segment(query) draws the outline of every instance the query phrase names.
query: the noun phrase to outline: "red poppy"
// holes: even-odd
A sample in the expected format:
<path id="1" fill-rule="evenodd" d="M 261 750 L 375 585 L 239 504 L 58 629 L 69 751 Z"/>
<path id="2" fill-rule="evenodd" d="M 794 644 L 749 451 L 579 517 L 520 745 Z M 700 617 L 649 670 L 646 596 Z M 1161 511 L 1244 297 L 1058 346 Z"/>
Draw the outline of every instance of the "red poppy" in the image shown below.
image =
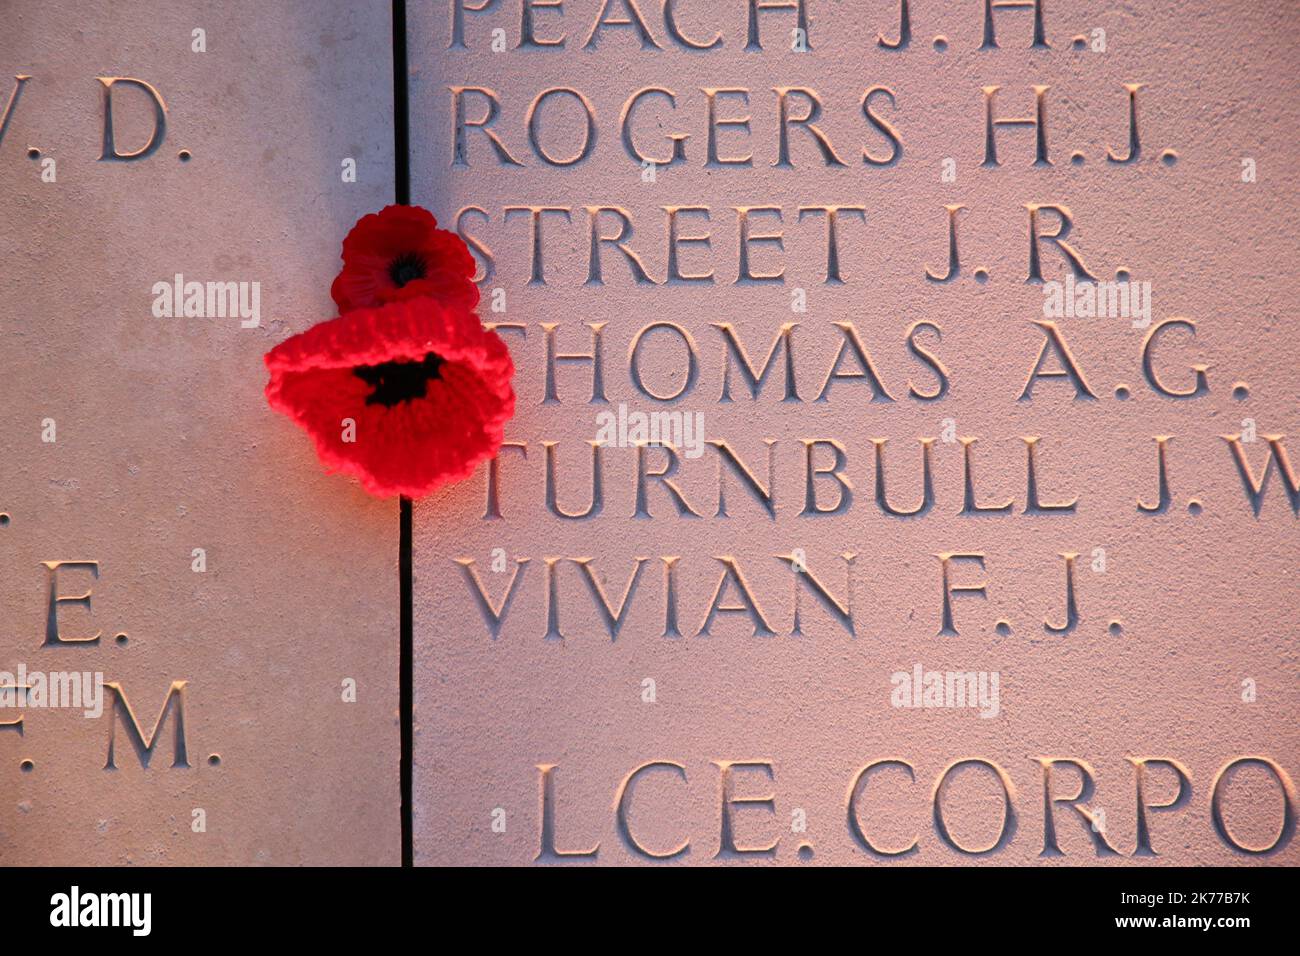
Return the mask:
<path id="1" fill-rule="evenodd" d="M 454 233 L 437 228 L 437 221 L 429 211 L 420 207 L 392 205 L 378 213 L 363 216 L 344 239 L 342 249 L 343 268 L 332 284 L 331 294 L 342 315 L 356 308 L 376 307 L 387 302 L 432 296 L 440 301 L 462 303 L 471 311 L 479 302 L 479 292 L 472 280 L 476 266 L 466 244 Z"/>
<path id="2" fill-rule="evenodd" d="M 442 302 L 426 297 L 355 310 L 315 326 L 279 344 L 264 357 L 271 376 L 265 392 L 271 407 L 288 415 L 310 435 L 325 467 L 357 476 L 368 491 L 381 496 L 400 494 L 418 497 L 447 482 L 463 479 L 500 448 L 504 425 L 514 411 L 513 362 L 501 337 L 483 328 L 478 317 L 461 302 Z"/>

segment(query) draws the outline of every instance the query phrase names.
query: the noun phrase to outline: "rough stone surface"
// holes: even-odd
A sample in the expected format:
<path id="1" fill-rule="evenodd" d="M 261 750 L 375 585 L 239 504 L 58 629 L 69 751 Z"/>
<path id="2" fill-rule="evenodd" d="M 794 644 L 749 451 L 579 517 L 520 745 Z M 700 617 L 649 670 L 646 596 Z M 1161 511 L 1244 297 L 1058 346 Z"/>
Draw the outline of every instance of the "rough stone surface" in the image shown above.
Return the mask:
<path id="1" fill-rule="evenodd" d="M 22 734 L 0 729 L 0 859 L 9 864 L 397 864 L 399 852 L 397 682 L 398 632 L 397 505 L 367 497 L 353 481 L 322 475 L 306 436 L 264 404 L 262 353 L 287 336 L 334 314 L 329 294 L 342 236 L 357 217 L 391 201 L 393 190 L 390 28 L 387 3 L 217 4 L 11 4 L 0 15 L 0 57 L 6 102 L 13 73 L 31 74 L 0 147 L 0 321 L 3 331 L 0 491 L 0 566 L 5 626 L 0 642 L 0 670 L 95 670 L 121 684 L 147 733 L 172 681 L 184 680 L 189 769 L 173 768 L 171 723 L 144 771 L 119 725 L 116 772 L 104 770 L 111 721 L 65 710 L 27 710 Z M 169 109 L 166 139 L 155 155 L 134 163 L 97 162 L 103 133 L 99 76 L 137 76 L 159 89 Z M 152 286 L 178 273 L 189 279 L 261 282 L 261 326 L 243 329 L 238 318 L 155 318 Z M 98 646 L 43 647 L 47 585 L 42 560 L 98 560 L 100 573 L 61 572 L 61 593 L 77 595 L 93 584 L 91 610 L 67 604 L 59 615 L 68 637 L 103 631 Z M 114 123 L 124 151 L 141 145 L 149 134 L 149 102 L 138 90 L 120 89 Z M 29 146 L 56 160 L 57 182 L 44 183 Z M 358 162 L 358 182 L 341 182 L 341 161 L 350 155 Z M 206 29 L 207 53 L 191 52 L 193 29 Z M 357 703 L 342 703 L 343 679 L 357 681 Z M 206 573 L 190 570 L 194 548 L 206 549 Z M 195 808 L 206 811 L 206 833 L 192 832 Z M 56 422 L 55 443 L 41 442 L 46 418 Z"/>
<path id="2" fill-rule="evenodd" d="M 1210 821 L 1211 784 L 1231 758 L 1265 754 L 1297 774 L 1295 614 L 1296 524 L 1276 472 L 1260 517 L 1252 515 L 1225 440 L 1253 418 L 1261 435 L 1295 432 L 1300 381 L 1287 305 L 1294 297 L 1297 90 L 1294 35 L 1264 9 L 1181 3 L 1048 8 L 1049 51 L 1029 51 L 1028 13 L 999 13 L 1000 50 L 980 52 L 981 5 L 938 11 L 913 4 L 913 46 L 899 54 L 876 48 L 876 31 L 896 32 L 897 7 L 813 3 L 812 53 L 789 51 L 790 12 L 763 14 L 764 54 L 744 53 L 744 4 L 678 4 L 683 30 L 702 39 L 723 31 L 719 50 L 689 53 L 669 46 L 656 4 L 639 5 L 663 51 L 642 50 L 631 30 L 610 30 L 583 47 L 601 4 L 577 0 L 539 17 L 539 36 L 568 38 L 565 50 L 518 50 L 518 12 L 504 8 L 466 17 L 466 49 L 450 49 L 450 18 L 437 5 L 412 9 L 413 197 L 448 223 L 467 205 L 466 229 L 492 248 L 508 311 L 485 318 L 527 325 L 506 335 L 518 362 L 519 411 L 506 436 L 529 446 L 502 459 L 500 520 L 484 520 L 486 472 L 416 505 L 416 850 L 419 863 L 528 863 L 541 846 L 539 765 L 555 765 L 555 837 L 560 850 L 598 849 L 600 863 L 643 862 L 616 827 L 615 794 L 627 774 L 650 760 L 680 763 L 639 779 L 629 826 L 643 846 L 661 853 L 691 839 L 679 863 L 713 863 L 720 847 L 719 760 L 770 760 L 774 774 L 737 773 L 734 793 L 776 799 L 734 811 L 740 845 L 778 842 L 777 863 L 879 861 L 854 841 L 847 824 L 850 781 L 868 761 L 896 757 L 915 767 L 874 777 L 857 808 L 878 847 L 920 847 L 898 863 L 1097 863 L 1085 826 L 1065 807 L 1055 813 L 1064 856 L 1044 858 L 1042 757 L 1074 757 L 1092 766 L 1107 834 L 1125 857 L 1136 847 L 1133 756 L 1173 757 L 1190 770 L 1193 796 L 1181 811 L 1150 813 L 1157 864 L 1296 862 L 1296 844 L 1262 859 L 1227 849 Z M 1211 394 L 1182 402 L 1155 395 L 1142 380 L 1142 332 L 1122 319 L 1067 319 L 1059 323 L 1099 400 L 1078 402 L 1062 379 L 1040 382 L 1031 403 L 1016 401 L 1041 347 L 1042 290 L 1026 280 L 1027 202 L 1069 205 L 1076 249 L 1105 280 L 1121 269 L 1153 284 L 1153 320 L 1188 316 L 1198 333 L 1165 338 L 1159 365 L 1184 388 L 1197 361 L 1210 364 Z M 636 451 L 607 448 L 603 514 L 563 521 L 544 509 L 545 441 L 557 443 L 560 502 L 571 511 L 586 507 L 597 412 L 620 404 L 704 413 L 706 438 L 724 440 L 766 482 L 765 439 L 776 439 L 775 520 L 728 474 L 727 517 L 717 517 L 717 456 L 685 461 L 674 480 L 703 518 L 681 519 L 661 485 L 649 483 L 650 519 L 635 519 Z M 1007 844 L 982 858 L 945 847 L 932 820 L 931 789 L 948 763 L 973 756 L 997 762 L 1013 781 L 1016 822 Z M 717 270 L 713 285 L 633 285 L 621 256 L 605 249 L 605 286 L 588 286 L 587 204 L 624 207 L 636 227 L 631 243 L 657 283 L 666 275 L 663 205 L 710 205 L 712 221 L 682 220 L 682 235 L 713 234 L 713 248 L 682 247 L 686 271 Z M 962 519 L 961 445 L 934 443 L 936 508 L 922 519 L 886 518 L 875 506 L 872 438 L 886 438 L 890 499 L 909 508 L 920 498 L 920 437 L 937 437 L 950 417 L 961 436 L 973 436 L 981 502 L 1016 500 L 1013 516 Z M 698 344 L 697 388 L 674 406 L 659 406 L 635 392 L 626 367 L 633 334 L 656 319 L 679 323 Z M 543 165 L 527 145 L 526 109 L 537 92 L 556 85 L 580 89 L 596 110 L 598 142 L 590 159 L 564 168 Z M 802 403 L 779 403 L 780 363 L 757 402 L 733 373 L 734 403 L 720 404 L 723 350 L 714 322 L 732 323 L 760 363 L 781 323 L 796 321 Z M 891 707 L 891 673 L 924 669 L 1000 672 L 1001 715 Z M 855 503 L 842 517 L 803 518 L 801 438 L 834 438 L 845 444 Z M 998 84 L 1001 115 L 1028 114 L 1031 84 L 1048 85 L 1050 168 L 1032 167 L 1032 132 L 999 133 L 1000 170 L 983 169 L 983 86 Z M 943 803 L 954 838 L 971 847 L 990 843 L 999 831 L 1001 791 L 986 770 L 956 773 Z M 805 592 L 802 637 L 794 637 L 791 571 L 773 556 L 798 548 L 835 595 L 844 595 L 843 551 L 857 553 L 854 638 Z M 469 167 L 453 167 L 451 86 L 488 87 L 501 102 L 495 129 L 523 166 L 499 165 L 480 131 L 469 135 Z M 639 145 L 662 156 L 670 133 L 688 132 L 687 161 L 646 183 L 619 143 L 619 111 L 632 92 L 652 85 L 676 92 L 676 109 L 651 101 L 636 126 Z M 736 285 L 736 205 L 781 205 L 786 254 L 756 246 L 756 269 L 786 268 L 783 285 Z M 815 87 L 825 108 L 819 124 L 848 165 L 827 168 L 804 130 L 791 131 L 794 168 L 776 168 L 778 86 Z M 1244 770 L 1228 790 L 1227 825 L 1242 843 L 1268 845 L 1281 820 L 1279 788 L 1258 770 Z M 588 322 L 604 322 L 608 406 L 591 405 L 589 367 L 560 367 L 560 404 L 543 404 L 546 323 L 558 323 L 561 351 L 589 351 Z M 707 637 L 697 634 L 720 576 L 719 554 L 735 556 L 777 633 L 754 638 L 749 620 L 721 617 Z M 853 321 L 895 401 L 873 404 L 863 383 L 837 383 L 826 403 L 813 403 L 839 346 L 832 321 Z M 751 168 L 706 168 L 705 87 L 748 87 L 749 110 L 733 99 L 719 115 L 752 115 L 752 134 L 724 133 L 723 154 L 753 150 Z M 963 564 L 955 581 L 989 581 L 988 600 L 955 599 L 959 636 L 939 637 L 938 552 L 983 551 L 986 572 Z M 864 204 L 867 223 L 842 223 L 843 286 L 825 285 L 824 221 L 796 218 L 799 205 Z M 903 161 L 887 169 L 862 165 L 860 149 L 888 150 L 859 112 L 863 90 L 878 83 L 894 90 L 898 105 L 873 104 L 901 132 Z M 942 342 L 922 338 L 953 374 L 950 395 L 933 405 L 907 397 L 934 379 L 906 348 L 907 328 L 921 319 L 942 327 Z M 505 595 L 516 556 L 530 561 L 499 636 L 492 638 L 457 560 L 472 560 L 493 603 Z M 639 556 L 649 559 L 616 641 L 603 623 L 576 558 L 587 558 L 616 608 Z M 531 239 L 526 212 L 501 223 L 504 206 L 571 206 L 573 220 L 546 219 L 545 285 L 528 285 Z M 1043 500 L 1081 496 L 1075 516 L 1025 515 L 1025 436 L 1038 435 Z M 542 143 L 559 158 L 575 153 L 584 126 L 570 99 L 542 108 Z M 923 267 L 944 268 L 944 204 L 966 204 L 960 224 L 963 276 L 950 286 L 924 282 Z M 645 382 L 662 392 L 681 382 L 683 350 L 667 334 L 644 348 Z M 1108 165 L 1105 149 L 1125 150 L 1125 83 L 1141 83 L 1142 160 L 1130 167 Z M 1167 515 L 1142 517 L 1135 504 L 1154 496 L 1154 435 L 1168 435 L 1173 504 Z M 1064 615 L 1063 552 L 1077 552 L 1081 623 L 1067 636 L 1044 632 Z M 663 556 L 678 556 L 681 637 L 664 637 Z M 547 561 L 554 558 L 562 640 L 547 640 Z M 1150 770 L 1148 802 L 1172 798 L 1172 775 Z M 1070 48 L 1097 26 L 1107 30 L 1106 54 Z M 1053 793 L 1073 796 L 1077 775 L 1060 767 Z M 791 314 L 792 289 L 807 290 L 808 313 Z M 1258 182 L 1240 181 L 1245 157 L 1257 160 Z M 957 182 L 940 180 L 943 158 L 956 159 Z M 492 29 L 505 30 L 507 51 L 491 52 Z M 495 548 L 509 560 L 504 574 L 489 571 Z M 1244 680 L 1257 682 L 1258 701 L 1242 703 Z M 1106 573 L 1091 570 L 1095 548 L 1106 549 Z M 1246 447 L 1257 470 L 1266 455 L 1262 442 Z M 1043 269 L 1059 279 L 1062 260 L 1051 254 Z M 655 681 L 656 703 L 642 702 L 645 679 Z"/>

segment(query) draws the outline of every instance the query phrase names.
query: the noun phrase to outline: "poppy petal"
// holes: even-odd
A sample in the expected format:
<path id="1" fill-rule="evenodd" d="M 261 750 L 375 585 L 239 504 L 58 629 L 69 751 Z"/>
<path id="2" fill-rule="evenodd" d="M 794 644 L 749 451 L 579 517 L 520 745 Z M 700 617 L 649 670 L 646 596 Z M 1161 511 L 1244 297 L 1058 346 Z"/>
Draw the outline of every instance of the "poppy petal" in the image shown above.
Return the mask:
<path id="1" fill-rule="evenodd" d="M 501 445 L 504 425 L 514 413 L 513 362 L 501 337 L 487 330 L 463 302 L 442 302 L 423 297 L 395 300 L 375 308 L 362 308 L 315 326 L 279 344 L 264 357 L 271 376 L 265 392 L 272 408 L 289 416 L 310 435 L 326 469 L 354 475 L 373 494 L 423 496 L 442 484 L 467 478 L 480 462 L 493 456 Z M 388 404 L 375 383 L 386 370 L 403 373 L 413 394 Z M 425 362 L 431 354 L 442 361 Z"/>
<path id="2" fill-rule="evenodd" d="M 476 269 L 475 263 L 464 241 L 454 233 L 437 228 L 437 221 L 429 211 L 417 206 L 389 206 L 377 213 L 361 217 L 342 243 L 343 267 L 330 289 L 341 314 L 357 308 L 374 307 L 389 301 L 432 295 L 442 300 L 464 302 L 471 310 L 478 304 L 479 292 L 472 280 Z M 399 263 L 414 264 L 414 275 L 399 277 L 394 269 Z"/>

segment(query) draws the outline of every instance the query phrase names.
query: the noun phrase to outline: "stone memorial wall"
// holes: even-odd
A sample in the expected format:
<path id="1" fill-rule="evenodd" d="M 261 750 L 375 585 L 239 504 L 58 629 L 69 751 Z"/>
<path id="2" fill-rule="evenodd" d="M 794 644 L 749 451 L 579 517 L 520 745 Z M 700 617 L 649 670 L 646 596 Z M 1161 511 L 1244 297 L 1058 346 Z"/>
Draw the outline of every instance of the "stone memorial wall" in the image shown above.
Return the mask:
<path id="1" fill-rule="evenodd" d="M 263 352 L 335 312 L 328 295 L 342 237 L 358 217 L 394 201 L 398 180 L 473 252 L 482 318 L 511 348 L 518 404 L 496 459 L 413 504 L 411 843 L 415 864 L 1296 864 L 1297 636 L 1300 387 L 1294 317 L 1299 99 L 1294 4 L 824 0 L 436 0 L 406 10 L 406 120 L 395 97 L 390 4 L 14 4 L 0 13 L 0 310 L 5 346 L 0 484 L 0 696 L 0 849 L 6 862 L 390 864 L 400 861 L 399 505 L 322 471 L 302 433 L 265 406 Z M 103 688 L 84 708 L 58 705 L 78 674 Z M 394 128 L 409 129 L 409 153 L 395 154 Z"/>

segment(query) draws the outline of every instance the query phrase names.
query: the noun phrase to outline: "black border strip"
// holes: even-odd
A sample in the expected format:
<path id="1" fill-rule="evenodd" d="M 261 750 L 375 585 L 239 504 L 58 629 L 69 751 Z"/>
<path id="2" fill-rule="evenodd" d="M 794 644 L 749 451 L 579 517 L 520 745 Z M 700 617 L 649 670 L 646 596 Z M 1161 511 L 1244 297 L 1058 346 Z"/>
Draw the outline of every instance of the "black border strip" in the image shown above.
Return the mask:
<path id="1" fill-rule="evenodd" d="M 749 912 L 781 913 L 792 899 L 807 899 L 830 917 L 797 938 L 807 950 L 807 938 L 831 941 L 835 925 L 854 927 L 889 948 L 913 953 L 925 924 L 952 927 L 960 939 L 1075 939 L 1085 944 L 1129 936 L 1129 946 L 1154 939 L 1176 954 L 1198 951 L 1186 941 L 1198 936 L 1221 952 L 1260 950 L 1268 938 L 1294 938 L 1295 922 L 1294 868 L 1282 866 L 1167 867 L 1153 863 L 1091 866 L 952 866 L 948 868 L 878 865 L 882 861 L 860 853 L 857 867 L 755 867 L 726 874 L 715 869 L 687 868 L 672 876 L 674 915 L 683 925 L 716 919 L 720 888 L 743 891 Z M 0 865 L 7 937 L 63 939 L 63 946 L 50 951 L 68 951 L 69 932 L 99 950 L 106 940 L 136 941 L 129 926 L 70 929 L 50 924 L 56 894 L 150 892 L 151 938 L 189 945 L 197 934 L 241 952 L 251 938 L 297 953 L 318 942 L 336 952 L 345 944 L 367 953 L 375 948 L 376 926 L 409 925 L 446 894 L 446 876 L 441 869 L 422 868 L 419 874 L 394 873 L 392 868 L 153 867 L 56 869 Z M 662 916 L 653 903 L 664 894 L 665 876 L 647 871 L 582 866 L 541 878 L 518 867 L 456 870 L 455 914 L 439 923 L 489 927 L 492 939 L 523 946 L 535 942 L 537 925 L 571 936 L 591 932 L 590 912 L 623 912 L 643 926 Z M 955 860 L 927 831 L 922 853 Z M 1211 920 L 1212 926 L 1162 925 L 1165 918 Z M 560 893 L 583 900 L 583 908 L 555 906 Z M 779 862 L 793 862 L 788 833 Z M 1250 862 L 1217 848 L 1214 859 Z M 766 936 L 791 940 L 774 924 Z M 501 899 L 510 899 L 509 919 L 502 919 Z M 1072 849 L 1070 859 L 1084 859 L 1086 854 Z M 709 836 L 697 832 L 701 851 Z M 839 839 L 854 839 L 841 828 Z"/>

